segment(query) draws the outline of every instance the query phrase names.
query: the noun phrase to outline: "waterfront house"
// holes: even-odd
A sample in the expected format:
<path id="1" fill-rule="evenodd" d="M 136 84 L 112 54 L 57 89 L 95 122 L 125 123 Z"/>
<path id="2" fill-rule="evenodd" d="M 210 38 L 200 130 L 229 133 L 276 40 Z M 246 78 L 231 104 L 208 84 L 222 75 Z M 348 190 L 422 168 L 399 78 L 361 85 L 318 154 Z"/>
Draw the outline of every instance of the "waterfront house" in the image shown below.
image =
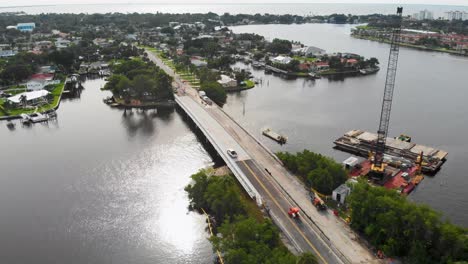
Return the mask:
<path id="1" fill-rule="evenodd" d="M 311 70 L 315 71 L 319 71 L 328 70 L 330 69 L 329 63 L 327 62 L 315 62 L 315 63 L 311 65 Z"/>
<path id="2" fill-rule="evenodd" d="M 45 97 L 51 93 L 46 90 L 37 90 L 39 91 L 24 92 L 11 97 L 8 97 L 7 100 L 15 105 L 17 105 L 21 103 L 21 99 L 22 99 L 24 95 L 28 104 L 29 105 L 33 105 L 45 100 Z"/>
<path id="3" fill-rule="evenodd" d="M 281 55 L 276 57 L 272 59 L 271 58 L 272 63 L 287 64 L 289 64 L 292 60 L 292 58 L 288 56 L 281 56 Z"/>
<path id="4" fill-rule="evenodd" d="M 226 75 L 221 74 L 223 75 L 219 76 L 222 78 L 216 82 L 220 83 L 224 88 L 232 88 L 237 86 L 237 81 L 234 79 Z"/>
<path id="5" fill-rule="evenodd" d="M 318 57 L 322 56 L 326 54 L 326 51 L 317 47 L 311 46 L 304 46 L 306 47 L 301 47 L 293 50 L 292 52 L 295 54 L 296 54 L 308 57 Z"/>

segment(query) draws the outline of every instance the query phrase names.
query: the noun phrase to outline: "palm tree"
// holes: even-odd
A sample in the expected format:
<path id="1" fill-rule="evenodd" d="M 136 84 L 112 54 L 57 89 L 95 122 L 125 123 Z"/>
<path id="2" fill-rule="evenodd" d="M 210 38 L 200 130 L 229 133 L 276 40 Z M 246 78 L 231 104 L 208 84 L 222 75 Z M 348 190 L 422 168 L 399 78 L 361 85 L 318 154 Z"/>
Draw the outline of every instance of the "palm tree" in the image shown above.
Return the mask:
<path id="1" fill-rule="evenodd" d="M 27 105 L 27 99 L 26 95 L 21 95 L 19 99 L 20 102 L 23 107 L 26 107 Z"/>

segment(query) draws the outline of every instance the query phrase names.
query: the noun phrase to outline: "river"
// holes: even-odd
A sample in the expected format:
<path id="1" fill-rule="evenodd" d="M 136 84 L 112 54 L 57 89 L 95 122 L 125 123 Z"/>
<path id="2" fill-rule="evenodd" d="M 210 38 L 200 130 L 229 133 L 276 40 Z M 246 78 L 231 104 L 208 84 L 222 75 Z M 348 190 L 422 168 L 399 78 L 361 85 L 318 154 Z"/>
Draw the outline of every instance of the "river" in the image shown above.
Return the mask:
<path id="1" fill-rule="evenodd" d="M 80 98 L 62 101 L 57 121 L 25 127 L 18 124 L 16 130 L 10 131 L 0 121 L 0 263 L 210 263 L 213 256 L 207 237 L 204 218 L 187 210 L 188 200 L 183 188 L 190 182 L 189 176 L 201 168 L 212 164 L 212 159 L 177 112 L 167 111 L 125 114 L 120 110 L 109 108 L 101 102 L 108 94 L 99 90 L 105 82 L 99 79 L 86 81 Z M 286 80 L 254 70 L 254 76 L 265 79 L 263 84 L 247 91 L 230 94 L 224 109 L 274 151 L 300 151 L 307 148 L 342 161 L 350 155 L 333 149 L 332 141 L 350 129 L 364 129 L 373 131 L 377 129 L 389 45 L 350 38 L 350 25 L 307 24 L 303 25 L 262 25 L 234 27 L 234 32 L 254 32 L 271 38 L 278 37 L 296 40 L 325 49 L 330 52 L 341 51 L 355 52 L 367 57 L 376 56 L 381 62 L 382 70 L 375 75 L 334 81 L 323 79 L 314 82 L 302 79 Z M 409 198 L 441 211 L 453 222 L 468 227 L 468 182 L 465 171 L 468 163 L 468 131 L 466 98 L 468 98 L 468 59 L 445 54 L 402 48 L 390 128 L 390 135 L 410 134 L 417 143 L 438 147 L 449 152 L 448 160 L 436 176 L 426 178 Z M 266 125 L 289 136 L 289 143 L 281 147 L 260 135 L 260 130 Z"/>
<path id="2" fill-rule="evenodd" d="M 212 258 L 211 246 L 207 238 L 205 218 L 197 213 L 189 213 L 187 197 L 184 188 L 190 181 L 189 176 L 198 170 L 211 164 L 212 160 L 180 115 L 175 111 L 166 111 L 126 114 L 120 110 L 110 108 L 101 101 L 109 93 L 100 91 L 105 81 L 99 79 L 85 81 L 81 98 L 62 101 L 56 121 L 24 127 L 18 123 L 15 131 L 9 131 L 1 121 L 0 136 L 2 149 L 0 155 L 0 263 L 190 263 L 198 264 L 209 263 Z"/>
<path id="3" fill-rule="evenodd" d="M 381 70 L 375 75 L 347 78 L 343 80 L 333 80 L 323 79 L 312 81 L 304 79 L 288 80 L 272 75 L 265 75 L 263 71 L 252 70 L 254 76 L 263 79 L 263 85 L 259 85 L 251 90 L 230 94 L 224 107 L 228 113 L 254 133 L 274 151 L 300 151 L 306 148 L 335 158 L 339 163 L 351 155 L 333 149 L 333 140 L 352 129 L 361 129 L 371 131 L 377 131 L 389 52 L 389 45 L 365 40 L 355 39 L 350 36 L 351 25 L 314 24 L 302 25 L 255 25 L 231 27 L 235 33 L 256 33 L 269 39 L 280 38 L 299 41 L 305 44 L 322 48 L 330 52 L 352 52 L 367 57 L 377 57 L 381 64 Z M 466 193 L 468 182 L 466 175 L 468 160 L 468 125 L 467 121 L 468 107 L 466 100 L 468 96 L 468 57 L 460 57 L 442 53 L 421 51 L 402 47 L 401 49 L 389 131 L 389 136 L 397 136 L 402 133 L 411 135 L 415 143 L 436 147 L 449 152 L 448 160 L 434 177 L 427 177 L 408 198 L 428 205 L 442 212 L 453 222 L 468 227 L 468 197 Z M 261 136 L 260 132 L 266 126 L 289 136 L 288 144 L 281 146 Z"/>

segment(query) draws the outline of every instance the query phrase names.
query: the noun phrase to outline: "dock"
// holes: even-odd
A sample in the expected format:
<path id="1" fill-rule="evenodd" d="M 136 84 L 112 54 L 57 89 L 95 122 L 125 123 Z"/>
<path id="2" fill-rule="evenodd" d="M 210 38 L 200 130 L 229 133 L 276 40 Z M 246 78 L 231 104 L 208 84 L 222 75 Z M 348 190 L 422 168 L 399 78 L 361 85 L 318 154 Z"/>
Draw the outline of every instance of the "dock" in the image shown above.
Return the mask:
<path id="1" fill-rule="evenodd" d="M 402 163 L 407 160 L 414 164 L 415 164 L 418 157 L 422 151 L 423 155 L 422 171 L 426 173 L 436 173 L 447 159 L 448 152 L 435 148 L 408 142 L 393 138 L 387 138 L 386 143 L 386 155 L 387 155 L 395 160 L 401 160 Z M 377 134 L 360 130 L 350 130 L 341 137 L 335 140 L 334 143 L 336 148 L 347 152 L 356 154 L 364 157 L 368 156 L 369 152 L 373 150 L 373 147 L 377 139 Z"/>

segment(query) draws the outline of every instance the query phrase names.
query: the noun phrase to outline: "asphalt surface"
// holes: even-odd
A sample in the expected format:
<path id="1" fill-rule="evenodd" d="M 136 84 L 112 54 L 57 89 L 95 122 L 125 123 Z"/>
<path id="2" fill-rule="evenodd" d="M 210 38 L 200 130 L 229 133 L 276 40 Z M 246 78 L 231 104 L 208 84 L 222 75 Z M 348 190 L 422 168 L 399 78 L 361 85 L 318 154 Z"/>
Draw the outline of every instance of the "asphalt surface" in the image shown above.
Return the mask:
<path id="1" fill-rule="evenodd" d="M 300 213 L 298 218 L 293 218 L 288 215 L 288 211 L 290 207 L 296 207 L 297 205 L 288 200 L 281 191 L 269 178 L 267 170 L 261 168 L 252 160 L 244 160 L 236 162 L 262 197 L 269 209 L 270 215 L 274 216 L 274 221 L 283 231 L 297 249 L 302 252 L 311 252 L 315 254 L 320 263 L 342 263 L 332 251 L 322 242 L 320 237 L 313 231 L 310 221 Z"/>

